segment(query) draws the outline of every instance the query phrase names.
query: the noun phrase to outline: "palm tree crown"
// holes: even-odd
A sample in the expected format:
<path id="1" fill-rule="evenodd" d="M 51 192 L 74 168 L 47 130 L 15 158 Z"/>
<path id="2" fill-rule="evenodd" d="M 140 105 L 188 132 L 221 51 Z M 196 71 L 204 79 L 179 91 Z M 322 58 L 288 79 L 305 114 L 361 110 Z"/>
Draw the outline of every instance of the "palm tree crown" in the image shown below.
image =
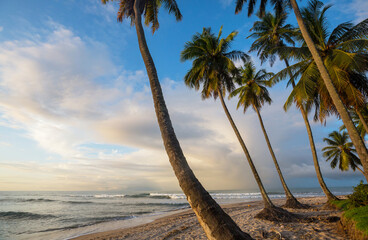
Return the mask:
<path id="1" fill-rule="evenodd" d="M 261 59 L 261 61 L 269 60 L 271 67 L 277 56 L 284 61 L 287 68 L 289 67 L 288 59 L 282 56 L 273 50 L 276 48 L 281 48 L 287 45 L 294 45 L 296 40 L 300 38 L 300 31 L 285 23 L 287 16 L 286 12 L 282 10 L 279 14 L 276 10 L 275 14 L 268 13 L 259 21 L 254 24 L 252 29 L 253 33 L 250 37 L 256 38 L 251 50 L 258 50 L 258 55 Z M 306 128 L 307 131 L 315 168 L 318 180 L 322 189 L 330 201 L 336 198 L 330 191 L 324 181 L 320 168 L 316 149 L 307 114 L 311 109 L 312 103 L 300 101 L 299 100 L 294 101 L 299 109 L 303 117 Z M 286 71 L 286 77 L 291 77 L 289 82 L 295 89 L 295 80 L 293 79 L 293 75 L 289 68 Z"/>
<path id="2" fill-rule="evenodd" d="M 192 67 L 185 76 L 184 80 L 187 85 L 198 90 L 202 85 L 202 100 L 212 96 L 215 98 L 219 97 L 226 115 L 237 137 L 247 159 L 257 183 L 260 189 L 266 208 L 275 208 L 268 196 L 261 180 L 251 158 L 248 150 L 226 106 L 223 95 L 228 91 L 231 92 L 235 87 L 233 80 L 239 76 L 238 70 L 232 60 L 237 60 L 241 59 L 244 61 L 248 59 L 248 57 L 245 53 L 238 51 L 229 51 L 230 44 L 231 42 L 237 34 L 237 32 L 232 32 L 225 38 L 221 39 L 222 31 L 222 27 L 220 30 L 218 35 L 216 36 L 212 33 L 210 28 L 204 28 L 202 33 L 198 33 L 193 36 L 192 41 L 186 43 L 185 47 L 181 54 L 181 60 L 183 61 L 193 59 Z"/>
<path id="3" fill-rule="evenodd" d="M 240 70 L 240 76 L 238 82 L 241 86 L 235 90 L 229 95 L 232 97 L 239 95 L 239 99 L 237 107 L 244 106 L 244 113 L 248 107 L 251 106 L 256 110 L 256 109 L 260 110 L 265 103 L 271 104 L 272 100 L 271 99 L 268 91 L 266 87 L 267 81 L 269 78 L 273 76 L 273 73 L 269 73 L 262 69 L 257 72 L 253 63 L 249 62 L 244 65 Z"/>
<path id="4" fill-rule="evenodd" d="M 299 203 L 293 195 L 287 185 L 284 178 L 280 168 L 276 157 L 272 147 L 260 113 L 260 110 L 265 103 L 272 103 L 269 93 L 266 87 L 267 81 L 274 74 L 266 72 L 264 69 L 257 71 L 253 63 L 248 61 L 240 70 L 240 76 L 236 80 L 240 87 L 232 92 L 229 97 L 239 96 L 239 99 L 237 107 L 244 106 L 244 113 L 250 105 L 257 114 L 259 119 L 260 123 L 265 139 L 279 176 L 287 198 L 286 204 L 283 206 L 294 208 L 306 208 L 307 206 Z"/>
<path id="5" fill-rule="evenodd" d="M 185 76 L 184 79 L 186 85 L 198 90 L 203 83 L 202 98 L 205 99 L 213 96 L 216 100 L 220 90 L 222 94 L 226 94 L 226 90 L 230 92 L 234 89 L 233 77 L 238 72 L 233 60 L 241 60 L 245 61 L 249 58 L 244 52 L 234 50 L 229 52 L 231 43 L 239 32 L 233 31 L 225 38 L 221 38 L 222 32 L 222 26 L 217 36 L 213 33 L 212 33 L 210 28 L 204 28 L 202 33 L 197 33 L 193 36 L 192 41 L 186 43 L 184 49 L 181 53 L 181 61 L 193 60 L 192 67 Z"/>
<path id="6" fill-rule="evenodd" d="M 259 14 L 262 18 L 264 16 L 267 3 L 270 2 L 274 7 L 275 11 L 279 13 L 283 11 L 285 8 L 290 6 L 290 5 L 289 1 L 285 0 L 260 0 L 259 13 Z M 235 14 L 236 13 L 237 14 L 241 12 L 243 8 L 243 5 L 248 2 L 248 13 L 247 11 L 248 16 L 251 16 L 253 14 L 255 5 L 257 1 L 258 0 L 248 0 L 250 1 L 244 0 L 236 0 Z"/>
<path id="7" fill-rule="evenodd" d="M 331 161 L 330 164 L 333 169 L 338 165 L 339 169 L 342 171 L 348 171 L 350 167 L 355 171 L 356 168 L 358 168 L 358 165 L 361 165 L 360 159 L 355 155 L 356 150 L 353 148 L 353 144 L 349 141 L 349 137 L 346 131 L 341 133 L 337 131 L 332 131 L 334 132 L 330 133 L 328 138 L 324 138 L 323 141 L 329 145 L 322 149 L 323 155 L 326 159 L 326 161 Z"/>
<path id="8" fill-rule="evenodd" d="M 178 6 L 175 0 L 139 0 L 139 9 L 140 13 L 144 15 L 144 22 L 146 26 L 150 26 L 150 24 L 153 33 L 159 28 L 159 24 L 158 17 L 160 7 L 163 6 L 170 14 L 174 14 L 178 22 L 182 19 L 182 16 Z M 122 22 L 124 18 L 129 18 L 131 21 L 131 25 L 134 25 L 135 16 L 134 5 L 137 0 L 115 0 L 120 1 L 118 14 L 117 17 L 118 21 Z M 101 0 L 103 4 L 105 4 L 110 1 L 115 1 L 113 0 Z"/>
<path id="9" fill-rule="evenodd" d="M 364 103 L 365 97 L 367 96 L 368 82 L 365 72 L 368 71 L 368 56 L 367 52 L 368 42 L 368 19 L 356 25 L 347 22 L 338 25 L 332 32 L 328 32 L 328 27 L 325 15 L 330 6 L 323 7 L 323 3 L 315 0 L 312 0 L 308 7 L 302 10 L 302 14 L 313 39 L 328 71 L 331 77 L 335 87 L 345 105 L 360 108 Z M 319 110 L 316 115 L 322 122 L 331 113 L 338 114 L 314 60 L 304 42 L 301 47 L 278 47 L 273 50 L 285 58 L 291 58 L 299 62 L 276 74 L 274 80 L 278 81 L 283 78 L 287 78 L 291 71 L 293 75 L 289 83 L 296 81 L 299 77 L 299 82 L 293 90 L 284 107 L 287 108 L 294 102 L 300 104 L 308 102 L 313 102 Z"/>
<path id="10" fill-rule="evenodd" d="M 253 25 L 253 27 L 249 30 L 253 32 L 248 38 L 252 37 L 256 39 L 251 46 L 250 51 L 257 51 L 257 55 L 263 63 L 264 61 L 268 60 L 272 66 L 276 58 L 276 54 L 272 53 L 272 48 L 284 46 L 287 44 L 294 46 L 295 44 L 295 39 L 297 35 L 300 35 L 299 31 L 290 24 L 286 24 L 287 16 L 286 12 L 283 12 L 279 14 L 266 13 L 264 17 L 260 21 L 256 21 Z"/>

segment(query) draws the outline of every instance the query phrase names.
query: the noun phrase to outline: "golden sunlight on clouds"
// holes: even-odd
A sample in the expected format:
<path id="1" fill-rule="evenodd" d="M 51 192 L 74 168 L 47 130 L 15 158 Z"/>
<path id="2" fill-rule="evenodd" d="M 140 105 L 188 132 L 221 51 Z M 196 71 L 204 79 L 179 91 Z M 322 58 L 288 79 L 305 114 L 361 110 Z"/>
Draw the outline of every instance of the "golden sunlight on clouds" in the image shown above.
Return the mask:
<path id="1" fill-rule="evenodd" d="M 15 158 L 9 153 L 0 159 L 0 190 L 140 190 L 172 190 L 179 188 L 164 150 L 154 113 L 151 95 L 147 86 L 145 71 L 129 72 L 113 64 L 103 44 L 84 40 L 78 37 L 71 31 L 58 25 L 45 41 L 22 41 L 6 42 L 0 45 L 1 82 L 0 109 L 2 116 L 0 126 L 12 129 L 18 129 L 20 137 L 35 142 L 44 155 L 51 154 L 59 157 L 36 159 L 26 152 L 20 157 Z M 239 145 L 218 101 L 209 100 L 202 101 L 199 94 L 186 88 L 181 82 L 165 79 L 161 82 L 176 132 L 188 160 L 201 181 L 209 189 L 234 189 L 247 188 L 255 186 L 250 170 Z M 229 107 L 243 135 L 257 166 L 262 166 L 259 171 L 267 184 L 277 186 L 276 176 L 268 155 L 255 114 L 250 111 L 245 115 L 240 111 L 235 111 L 236 102 L 230 101 Z M 292 112 L 285 114 L 281 111 L 276 113 L 266 106 L 263 113 L 266 125 L 271 121 L 278 124 L 269 125 L 269 132 L 276 148 L 286 147 L 283 137 L 286 132 L 301 134 L 304 126 L 294 125 L 296 114 Z M 304 171 L 297 167 L 301 164 L 312 165 L 311 159 L 300 159 L 296 163 L 293 156 L 301 149 L 297 147 L 279 158 L 286 175 L 293 171 Z M 276 97 L 273 109 L 282 107 L 283 100 Z M 5 147 L 8 143 L 5 138 L 0 138 L 1 147 Z M 109 84 L 101 84 L 97 79 L 109 79 Z M 22 148 L 20 143 L 13 148 Z"/>

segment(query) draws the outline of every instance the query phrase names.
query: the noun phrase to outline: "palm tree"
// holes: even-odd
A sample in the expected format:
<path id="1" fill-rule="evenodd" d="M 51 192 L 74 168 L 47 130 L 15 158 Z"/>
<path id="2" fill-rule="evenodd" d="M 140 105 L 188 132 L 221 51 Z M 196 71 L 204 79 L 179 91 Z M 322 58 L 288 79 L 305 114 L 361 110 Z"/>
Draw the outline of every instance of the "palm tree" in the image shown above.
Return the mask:
<path id="1" fill-rule="evenodd" d="M 303 37 L 309 50 L 312 55 L 325 86 L 343 122 L 346 127 L 352 141 L 362 162 L 363 167 L 365 171 L 365 176 L 368 182 L 368 151 L 353 122 L 334 85 L 330 75 L 322 59 L 320 52 L 315 45 L 301 14 L 296 0 L 270 0 L 271 4 L 273 4 L 278 11 L 287 4 L 287 5 L 292 7 L 294 12 Z M 364 25 L 360 25 L 352 34 L 354 35 L 351 42 L 357 41 L 368 34 L 368 28 Z M 242 9 L 242 7 L 248 0 L 237 0 L 236 3 L 235 13 L 239 13 Z M 263 17 L 268 0 L 260 0 L 260 13 Z M 257 1 L 255 0 L 250 0 L 248 6 L 248 15 L 252 14 L 255 5 Z M 320 5 L 324 3 L 314 0 L 312 0 L 312 4 L 316 3 Z"/>
<path id="2" fill-rule="evenodd" d="M 222 27 L 217 36 L 211 32 L 211 28 L 204 28 L 202 33 L 198 33 L 193 36 L 192 41 L 186 42 L 184 49 L 181 53 L 181 61 L 193 60 L 192 67 L 185 76 L 184 80 L 186 85 L 197 90 L 202 86 L 202 99 L 206 99 L 213 96 L 215 99 L 219 97 L 223 108 L 228 119 L 235 133 L 247 159 L 259 188 L 264 202 L 265 207 L 263 211 L 257 215 L 257 217 L 272 220 L 292 220 L 292 215 L 284 210 L 276 207 L 269 198 L 252 160 L 247 148 L 229 112 L 224 100 L 225 91 L 231 92 L 234 88 L 233 76 L 237 74 L 237 69 L 232 61 L 240 59 L 246 60 L 247 56 L 243 53 L 238 51 L 229 51 L 230 45 L 234 38 L 239 33 L 235 32 L 230 33 L 226 38 L 221 38 L 222 32 Z"/>
<path id="3" fill-rule="evenodd" d="M 261 20 L 255 22 L 251 30 L 253 33 L 247 38 L 251 37 L 256 38 L 251 47 L 250 51 L 256 51 L 262 62 L 269 60 L 271 67 L 275 60 L 277 55 L 274 49 L 277 48 L 283 48 L 286 46 L 285 42 L 295 46 L 295 42 L 299 35 L 299 31 L 289 24 L 285 24 L 288 15 L 284 12 L 277 13 L 274 15 L 271 13 L 267 13 Z M 301 113 L 306 127 L 313 158 L 314 165 L 319 183 L 328 200 L 333 200 L 337 198 L 330 191 L 325 183 L 321 172 L 316 149 L 312 132 L 308 118 L 307 111 L 304 105 L 299 102 L 297 106 Z M 289 67 L 288 59 L 279 54 L 278 57 L 284 61 L 287 68 Z M 290 79 L 293 79 L 293 74 L 289 69 L 287 72 Z M 289 81 L 294 89 L 295 87 L 295 80 Z"/>
<path id="4" fill-rule="evenodd" d="M 368 103 L 367 103 L 361 108 L 356 110 L 355 112 L 359 119 L 359 124 L 363 125 L 362 126 L 361 135 L 362 139 L 364 139 L 366 133 L 368 133 Z M 359 129 L 359 127 L 356 128 Z"/>
<path id="5" fill-rule="evenodd" d="M 368 128 L 367 124 L 368 120 L 368 104 L 366 104 L 366 106 L 360 110 L 354 111 L 352 108 L 349 112 L 356 127 L 360 134 L 362 139 L 364 139 L 366 134 L 368 133 Z M 341 131 L 346 129 L 344 125 L 342 125 L 339 130 Z"/>
<path id="6" fill-rule="evenodd" d="M 251 106 L 258 116 L 265 139 L 280 179 L 286 195 L 287 200 L 284 207 L 297 208 L 306 208 L 306 206 L 298 202 L 289 189 L 285 181 L 272 147 L 261 116 L 260 111 L 262 107 L 265 103 L 271 104 L 272 101 L 269 95 L 269 93 L 266 87 L 267 81 L 273 74 L 267 72 L 263 69 L 257 72 L 255 67 L 252 62 L 247 62 L 245 66 L 240 69 L 241 76 L 238 80 L 240 87 L 233 91 L 229 96 L 232 97 L 239 95 L 239 101 L 237 107 L 238 108 L 242 106 L 245 114 L 247 108 Z"/>
<path id="7" fill-rule="evenodd" d="M 159 25 L 158 18 L 158 10 L 162 5 L 170 13 L 174 14 L 177 20 L 181 20 L 182 16 L 175 0 L 120 0 L 120 8 L 118 14 L 118 20 L 121 21 L 125 18 L 129 18 L 136 29 L 140 50 L 147 72 L 149 79 L 156 115 L 160 129 L 164 145 L 170 161 L 181 188 L 186 196 L 189 203 L 196 215 L 198 220 L 209 239 L 252 239 L 249 235 L 243 232 L 236 224 L 211 197 L 198 180 L 190 168 L 183 153 L 174 131 L 164 99 L 154 63 L 147 45 L 142 24 L 142 13 L 144 16 L 145 24 L 151 26 L 153 32 L 158 29 Z M 102 0 L 105 5 L 108 0 Z"/>
<path id="8" fill-rule="evenodd" d="M 249 30 L 253 33 L 246 38 L 255 38 L 255 41 L 251 44 L 250 52 L 257 51 L 257 55 L 260 59 L 262 64 L 267 60 L 270 64 L 272 66 L 276 59 L 276 54 L 272 50 L 277 47 L 281 47 L 286 45 L 286 44 L 294 46 L 297 38 L 300 34 L 300 32 L 290 24 L 285 24 L 288 16 L 286 12 L 282 12 L 273 14 L 269 12 L 262 17 L 260 21 L 256 21 L 253 25 L 253 27 Z M 287 58 L 282 59 L 288 67 L 289 64 Z"/>
<path id="9" fill-rule="evenodd" d="M 322 149 L 323 155 L 326 159 L 326 161 L 331 161 L 330 166 L 334 169 L 338 164 L 340 171 L 348 171 L 351 167 L 354 172 L 357 168 L 364 175 L 363 171 L 359 167 L 361 164 L 360 160 L 355 154 L 355 150 L 352 143 L 348 141 L 349 137 L 346 131 L 341 133 L 337 131 L 332 131 L 334 132 L 330 133 L 328 138 L 324 138 L 323 141 L 329 145 Z"/>
<path id="10" fill-rule="evenodd" d="M 311 35 L 319 51 L 323 57 L 324 64 L 327 68 L 333 81 L 334 86 L 345 106 L 351 107 L 360 111 L 364 103 L 368 87 L 368 82 L 365 73 L 368 69 L 368 55 L 366 49 L 368 45 L 368 39 L 364 37 L 357 39 L 357 32 L 368 25 L 368 19 L 354 26 L 350 23 L 343 23 L 339 25 L 329 33 L 327 30 L 325 14 L 329 6 L 324 7 L 319 1 L 312 1 L 307 8 L 303 9 L 302 14 L 304 19 L 307 23 L 308 29 L 313 34 Z M 275 76 L 284 76 L 292 71 L 293 75 L 291 82 L 300 77 L 299 83 L 293 90 L 288 100 L 286 105 L 291 104 L 296 98 L 298 102 L 307 101 L 313 98 L 319 109 L 318 116 L 322 122 L 330 113 L 334 113 L 341 117 L 337 108 L 320 73 L 316 62 L 304 43 L 301 47 L 280 47 L 277 51 L 285 57 L 291 57 L 299 61 L 299 62 L 281 72 Z"/>

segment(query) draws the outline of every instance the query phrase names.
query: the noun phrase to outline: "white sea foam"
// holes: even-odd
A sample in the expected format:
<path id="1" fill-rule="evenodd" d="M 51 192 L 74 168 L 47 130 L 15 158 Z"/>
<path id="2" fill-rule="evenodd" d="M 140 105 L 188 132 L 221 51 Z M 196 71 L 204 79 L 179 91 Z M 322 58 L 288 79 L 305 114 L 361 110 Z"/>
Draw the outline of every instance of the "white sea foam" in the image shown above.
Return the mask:
<path id="1" fill-rule="evenodd" d="M 184 194 L 180 193 L 175 194 L 165 193 L 151 193 L 148 195 L 155 197 L 168 197 L 172 199 L 186 199 L 186 196 Z"/>
<path id="2" fill-rule="evenodd" d="M 116 194 L 112 195 L 108 194 L 97 194 L 99 195 L 95 195 L 92 197 L 99 198 L 122 198 L 126 195 L 120 194 Z"/>

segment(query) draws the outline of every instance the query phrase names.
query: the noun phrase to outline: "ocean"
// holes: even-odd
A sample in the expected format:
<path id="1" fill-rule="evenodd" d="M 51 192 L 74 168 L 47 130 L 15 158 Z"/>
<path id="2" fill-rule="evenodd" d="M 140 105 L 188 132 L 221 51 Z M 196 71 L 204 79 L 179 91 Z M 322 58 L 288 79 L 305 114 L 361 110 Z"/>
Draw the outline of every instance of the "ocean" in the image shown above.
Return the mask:
<path id="1" fill-rule="evenodd" d="M 127 194 L 120 192 L 0 192 L 0 240 L 7 240 L 44 239 L 51 240 L 68 239 L 85 234 L 116 229 L 122 227 L 127 227 L 149 222 L 166 214 L 189 207 L 184 194 L 177 192 L 154 192 Z M 216 201 L 221 204 L 261 200 L 260 192 L 230 191 L 212 191 L 211 194 Z M 323 196 L 323 192 L 317 188 L 308 189 L 294 189 L 293 192 L 296 197 L 304 197 Z M 352 194 L 352 187 L 344 188 L 331 188 L 332 192 L 337 195 Z M 271 199 L 286 197 L 281 191 L 270 191 L 269 195 Z"/>

